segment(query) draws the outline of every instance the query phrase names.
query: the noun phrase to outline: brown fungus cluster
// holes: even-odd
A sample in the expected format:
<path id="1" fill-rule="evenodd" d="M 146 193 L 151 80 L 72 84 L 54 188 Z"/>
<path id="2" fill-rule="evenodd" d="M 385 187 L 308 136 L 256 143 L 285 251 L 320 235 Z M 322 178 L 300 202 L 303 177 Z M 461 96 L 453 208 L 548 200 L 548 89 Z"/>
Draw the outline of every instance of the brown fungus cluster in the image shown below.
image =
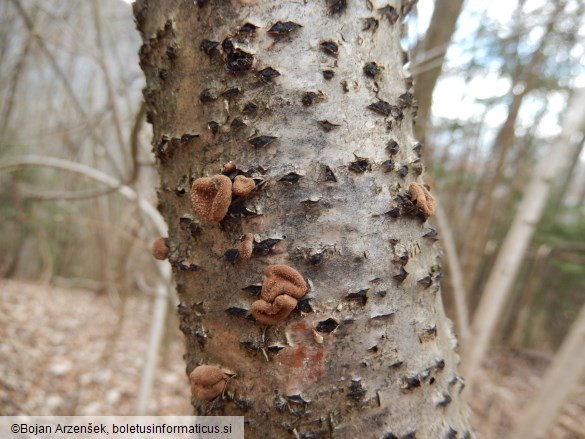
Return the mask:
<path id="1" fill-rule="evenodd" d="M 435 214 L 435 199 L 430 193 L 424 185 L 414 182 L 409 185 L 409 192 L 412 200 L 422 211 L 427 218 Z"/>
<path id="2" fill-rule="evenodd" d="M 215 366 L 206 365 L 202 365 L 197 367 L 190 373 L 189 377 L 191 385 L 191 390 L 192 396 L 201 401 L 210 400 L 220 395 L 223 391 L 225 387 L 227 378 L 226 374 L 222 370 Z"/>
<path id="3" fill-rule="evenodd" d="M 262 286 L 261 294 L 261 298 L 253 303 L 251 307 L 251 311 L 256 320 L 263 324 L 272 325 L 276 324 L 285 319 L 297 306 L 297 300 L 303 297 L 307 291 L 307 285 L 301 274 L 294 269 L 286 265 L 270 265 L 265 270 L 265 280 Z"/>
<path id="4" fill-rule="evenodd" d="M 235 176 L 233 183 L 231 179 L 226 175 L 215 175 L 211 177 L 204 177 L 196 179 L 193 183 L 191 189 L 191 199 L 194 208 L 201 217 L 210 222 L 216 223 L 221 221 L 226 215 L 232 200 L 232 195 L 243 197 L 251 193 L 255 188 L 255 181 L 251 178 L 240 175 Z M 230 161 L 222 169 L 222 174 L 231 174 L 237 171 L 236 165 Z"/>
<path id="5" fill-rule="evenodd" d="M 251 312 L 255 319 L 261 323 L 269 325 L 273 325 L 285 319 L 297 306 L 297 300 L 287 295 L 276 296 L 273 302 L 268 302 L 264 300 L 258 300 L 253 303 L 251 307 Z"/>

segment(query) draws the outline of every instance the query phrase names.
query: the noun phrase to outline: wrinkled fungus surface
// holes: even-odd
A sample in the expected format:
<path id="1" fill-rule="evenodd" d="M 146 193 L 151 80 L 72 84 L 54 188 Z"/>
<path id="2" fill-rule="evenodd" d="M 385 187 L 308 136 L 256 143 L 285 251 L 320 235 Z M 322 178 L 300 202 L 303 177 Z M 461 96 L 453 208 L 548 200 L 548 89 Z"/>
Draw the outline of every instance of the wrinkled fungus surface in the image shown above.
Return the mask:
<path id="1" fill-rule="evenodd" d="M 232 182 L 227 176 L 221 175 L 216 175 L 211 177 L 205 177 L 197 179 L 193 183 L 191 191 L 191 198 L 194 208 L 201 217 L 210 222 L 220 222 L 226 215 L 231 202 L 232 188 Z"/>
<path id="2" fill-rule="evenodd" d="M 222 393 L 225 387 L 226 381 L 226 375 L 217 366 L 202 365 L 195 368 L 189 375 L 191 386 L 191 392 L 194 397 L 199 400 L 210 400 L 216 397 Z"/>

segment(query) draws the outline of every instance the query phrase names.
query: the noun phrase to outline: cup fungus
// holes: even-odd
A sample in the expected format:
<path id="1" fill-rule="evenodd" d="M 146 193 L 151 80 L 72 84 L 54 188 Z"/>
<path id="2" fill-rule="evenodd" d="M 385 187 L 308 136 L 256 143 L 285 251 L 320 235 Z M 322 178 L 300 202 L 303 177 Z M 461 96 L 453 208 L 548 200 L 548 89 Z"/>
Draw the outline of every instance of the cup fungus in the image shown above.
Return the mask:
<path id="1" fill-rule="evenodd" d="M 262 287 L 261 296 L 265 301 L 270 302 L 274 301 L 277 296 L 286 295 L 299 299 L 304 296 L 307 291 L 307 285 L 304 279 L 300 273 L 294 269 L 286 265 L 270 265 L 265 270 L 265 280 Z"/>
<path id="2" fill-rule="evenodd" d="M 251 313 L 258 322 L 269 325 L 273 325 L 285 319 L 297 306 L 297 300 L 290 296 L 284 294 L 276 297 L 271 303 L 261 299 L 254 302 L 251 306 Z"/>
<path id="3" fill-rule="evenodd" d="M 434 198 L 426 188 L 425 186 L 415 182 L 412 182 L 409 187 L 409 192 L 412 200 L 422 211 L 427 218 L 435 214 L 435 202 Z"/>
<path id="4" fill-rule="evenodd" d="M 191 385 L 191 392 L 194 397 L 199 400 L 210 400 L 216 397 L 222 393 L 226 384 L 226 375 L 217 366 L 202 365 L 197 367 L 190 373 L 189 377 Z"/>
<path id="5" fill-rule="evenodd" d="M 205 177 L 197 179 L 193 182 L 191 190 L 191 198 L 194 208 L 201 217 L 210 222 L 220 222 L 226 215 L 231 202 L 232 188 L 232 182 L 226 175 L 216 175 L 211 177 Z"/>
<path id="6" fill-rule="evenodd" d="M 254 235 L 251 233 L 247 233 L 240 239 L 240 243 L 238 247 L 240 257 L 244 260 L 249 260 L 252 255 L 254 243 Z"/>
<path id="7" fill-rule="evenodd" d="M 233 193 L 237 196 L 245 196 L 252 192 L 255 187 L 255 183 L 253 179 L 245 177 L 241 175 L 237 175 L 234 180 L 232 189 Z"/>
<path id="8" fill-rule="evenodd" d="M 169 249 L 166 243 L 166 239 L 163 237 L 158 237 L 153 241 L 151 249 L 152 254 L 155 258 L 159 260 L 163 260 L 167 259 L 169 253 Z"/>
<path id="9" fill-rule="evenodd" d="M 307 285 L 301 274 L 292 268 L 286 265 L 270 265 L 265 270 L 265 280 L 262 286 L 261 295 L 261 299 L 254 302 L 251 307 L 251 312 L 255 319 L 261 323 L 269 325 L 273 325 L 285 319 L 297 306 L 297 300 L 304 296 L 307 290 Z"/>

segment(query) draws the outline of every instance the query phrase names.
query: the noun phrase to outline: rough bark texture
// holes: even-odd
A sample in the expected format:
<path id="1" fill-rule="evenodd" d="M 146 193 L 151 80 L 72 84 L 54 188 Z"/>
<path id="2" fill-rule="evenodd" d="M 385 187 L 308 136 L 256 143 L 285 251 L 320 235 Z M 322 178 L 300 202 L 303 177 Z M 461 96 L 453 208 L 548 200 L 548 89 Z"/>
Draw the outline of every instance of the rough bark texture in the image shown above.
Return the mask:
<path id="1" fill-rule="evenodd" d="M 169 225 L 169 261 L 173 266 L 181 303 L 179 313 L 186 338 L 187 373 L 202 364 L 218 366 L 233 375 L 222 396 L 211 401 L 192 400 L 197 413 L 245 415 L 248 437 L 408 437 L 413 438 L 470 437 L 466 409 L 459 394 L 464 384 L 456 371 L 455 339 L 442 307 L 438 282 L 440 271 L 432 232 L 407 192 L 410 183 L 421 180 L 420 148 L 412 134 L 412 99 L 402 67 L 402 55 L 399 42 L 401 16 L 411 5 L 393 7 L 382 1 L 196 1 L 158 2 L 143 0 L 134 5 L 137 24 L 145 42 L 139 54 L 147 80 L 145 94 L 148 118 L 154 125 L 154 151 L 160 165 L 159 206 Z M 305 277 L 310 289 L 287 319 L 270 327 L 253 320 L 249 311 L 259 292 L 266 266 L 285 263 Z M 234 197 L 228 215 L 219 223 L 208 223 L 194 213 L 188 192 L 194 178 L 216 175 L 231 160 L 240 172 L 257 180 L 256 189 L 246 197 Z M 249 261 L 237 256 L 241 235 L 255 233 L 256 247 Z"/>

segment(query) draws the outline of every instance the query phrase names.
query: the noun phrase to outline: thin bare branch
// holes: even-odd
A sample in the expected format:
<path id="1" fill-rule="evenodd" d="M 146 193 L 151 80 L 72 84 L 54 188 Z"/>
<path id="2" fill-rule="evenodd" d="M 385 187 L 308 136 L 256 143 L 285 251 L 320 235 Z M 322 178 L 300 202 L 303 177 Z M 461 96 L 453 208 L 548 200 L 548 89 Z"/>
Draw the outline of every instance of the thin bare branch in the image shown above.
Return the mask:
<path id="1" fill-rule="evenodd" d="M 434 196 L 437 201 L 436 212 L 436 219 L 441 235 L 443 245 L 446 253 L 453 291 L 457 318 L 457 327 L 462 342 L 468 340 L 470 333 L 469 312 L 466 298 L 467 296 L 463 284 L 463 278 L 460 264 L 452 231 L 449 225 L 448 220 L 439 198 L 435 192 Z"/>
<path id="2" fill-rule="evenodd" d="M 91 127 L 90 120 L 85 110 L 72 87 L 71 82 L 61 67 L 52 53 L 48 48 L 40 34 L 36 32 L 33 22 L 22 5 L 20 0 L 12 0 L 12 1 L 28 30 L 37 42 L 42 52 L 46 57 L 61 82 L 75 109 L 88 127 Z M 108 158 L 111 165 L 118 175 L 123 175 L 123 171 L 115 159 L 108 153 Z M 90 134 L 97 144 L 104 146 L 105 142 L 94 130 L 90 130 Z M 105 149 L 109 152 L 108 148 Z"/>

